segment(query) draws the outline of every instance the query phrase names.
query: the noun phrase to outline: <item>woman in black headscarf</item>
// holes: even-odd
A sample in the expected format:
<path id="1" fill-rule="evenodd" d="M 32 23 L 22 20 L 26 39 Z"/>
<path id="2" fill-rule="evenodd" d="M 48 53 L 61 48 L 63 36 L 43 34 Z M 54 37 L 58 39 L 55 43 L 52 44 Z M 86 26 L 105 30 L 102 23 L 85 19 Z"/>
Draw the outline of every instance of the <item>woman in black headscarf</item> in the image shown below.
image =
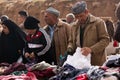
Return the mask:
<path id="1" fill-rule="evenodd" d="M 13 21 L 9 20 L 5 20 L 4 22 L 3 20 L 2 27 L 3 25 L 3 30 L 0 36 L 0 62 L 4 62 L 11 63 L 16 62 L 18 59 L 22 54 L 23 49 L 25 45 L 25 39 L 24 39 L 26 35 L 25 34 Z"/>

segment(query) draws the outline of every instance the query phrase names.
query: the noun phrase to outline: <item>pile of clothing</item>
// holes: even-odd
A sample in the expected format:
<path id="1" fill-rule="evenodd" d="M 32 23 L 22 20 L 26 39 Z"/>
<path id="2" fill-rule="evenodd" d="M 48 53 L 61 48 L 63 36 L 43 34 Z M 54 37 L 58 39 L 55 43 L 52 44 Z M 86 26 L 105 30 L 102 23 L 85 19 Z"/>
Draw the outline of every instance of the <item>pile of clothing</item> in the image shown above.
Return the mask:
<path id="1" fill-rule="evenodd" d="M 18 79 L 27 80 L 37 80 L 41 79 L 39 80 L 44 79 L 42 80 L 47 79 L 55 75 L 55 72 L 54 72 L 56 68 L 56 66 L 51 65 L 47 63 L 44 61 L 33 65 L 32 66 L 28 64 L 18 63 L 9 64 L 7 63 L 1 63 L 0 66 L 0 73 L 1 77 L 0 75 L 0 80 L 12 80 L 10 79 L 14 80 Z"/>
<path id="2" fill-rule="evenodd" d="M 102 65 L 104 66 L 93 66 L 86 68 L 88 67 L 79 68 L 79 69 L 74 66 L 73 66 L 70 64 L 66 64 L 59 69 L 57 74 L 49 79 L 52 80 L 120 80 L 120 55 L 112 55 L 110 56 L 109 56 L 108 60 Z"/>

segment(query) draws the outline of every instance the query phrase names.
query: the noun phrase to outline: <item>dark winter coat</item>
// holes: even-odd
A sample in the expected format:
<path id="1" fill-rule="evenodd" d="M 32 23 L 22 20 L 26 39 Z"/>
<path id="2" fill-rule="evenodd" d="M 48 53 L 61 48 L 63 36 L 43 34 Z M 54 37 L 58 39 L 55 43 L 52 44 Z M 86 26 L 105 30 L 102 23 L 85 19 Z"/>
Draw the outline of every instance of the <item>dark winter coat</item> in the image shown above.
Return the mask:
<path id="1" fill-rule="evenodd" d="M 25 34 L 14 22 L 10 20 L 7 20 L 2 23 L 3 24 L 9 29 L 9 34 L 5 34 L 4 32 L 1 33 L 0 40 L 0 62 L 4 62 L 11 63 L 16 62 L 18 59 L 22 54 L 23 49 L 25 46 Z"/>

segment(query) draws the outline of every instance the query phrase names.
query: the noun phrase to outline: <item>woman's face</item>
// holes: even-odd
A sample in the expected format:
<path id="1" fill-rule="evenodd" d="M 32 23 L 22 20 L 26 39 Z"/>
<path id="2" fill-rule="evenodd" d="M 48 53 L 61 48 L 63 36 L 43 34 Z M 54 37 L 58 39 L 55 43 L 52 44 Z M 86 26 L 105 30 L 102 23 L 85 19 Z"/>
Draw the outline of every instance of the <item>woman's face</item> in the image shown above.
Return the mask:
<path id="1" fill-rule="evenodd" d="M 26 33 L 29 35 L 34 35 L 36 31 L 36 29 L 26 29 Z"/>
<path id="2" fill-rule="evenodd" d="M 2 27 L 3 27 L 3 31 L 5 34 L 9 34 L 10 31 L 9 31 L 8 27 L 3 24 Z"/>
<path id="3" fill-rule="evenodd" d="M 25 17 L 24 17 L 20 15 L 18 15 L 18 21 L 19 23 L 23 23 L 25 21 Z"/>

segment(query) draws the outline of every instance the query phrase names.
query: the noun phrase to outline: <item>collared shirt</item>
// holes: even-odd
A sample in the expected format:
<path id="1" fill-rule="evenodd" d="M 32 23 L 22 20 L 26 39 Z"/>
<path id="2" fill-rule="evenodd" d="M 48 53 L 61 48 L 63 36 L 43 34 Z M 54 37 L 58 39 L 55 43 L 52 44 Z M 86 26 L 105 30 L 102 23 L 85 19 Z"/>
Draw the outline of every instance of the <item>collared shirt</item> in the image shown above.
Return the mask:
<path id="1" fill-rule="evenodd" d="M 81 24 L 80 27 L 80 44 L 82 48 L 83 46 L 83 38 L 84 32 L 86 27 L 89 22 L 90 19 L 88 15 L 88 17 L 85 23 L 86 24 Z"/>
<path id="2" fill-rule="evenodd" d="M 54 26 L 48 26 L 50 30 L 50 38 L 52 41 L 54 30 Z"/>

